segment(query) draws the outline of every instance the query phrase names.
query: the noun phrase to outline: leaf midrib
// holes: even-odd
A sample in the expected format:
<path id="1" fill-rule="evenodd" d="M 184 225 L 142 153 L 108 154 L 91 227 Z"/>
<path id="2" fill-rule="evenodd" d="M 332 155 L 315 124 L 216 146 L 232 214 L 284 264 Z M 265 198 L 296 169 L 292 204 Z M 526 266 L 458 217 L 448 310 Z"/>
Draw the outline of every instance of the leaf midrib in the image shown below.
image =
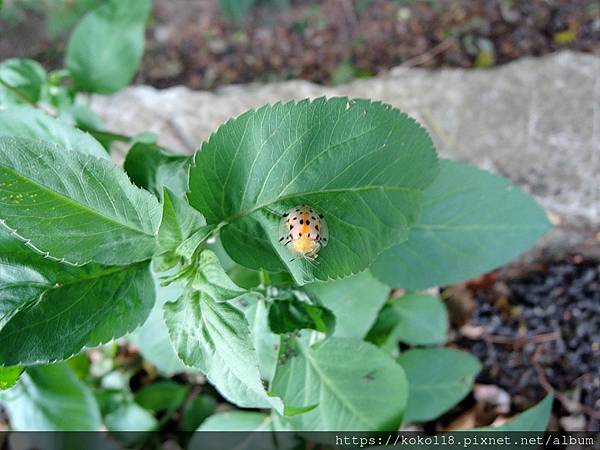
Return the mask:
<path id="1" fill-rule="evenodd" d="M 97 277 L 84 277 L 68 283 L 60 284 L 55 285 L 43 291 L 34 301 L 42 299 L 47 293 L 53 290 L 61 288 L 82 282 L 92 280 L 98 280 L 106 276 L 112 275 L 114 273 L 131 269 L 144 263 L 143 262 L 125 266 L 117 266 Z M 15 334 L 19 334 L 29 329 L 34 328 L 43 323 L 48 323 L 72 309 L 84 300 L 85 296 L 81 296 L 78 300 L 69 305 L 68 308 L 64 309 L 58 313 L 51 317 L 46 318 L 42 321 L 34 323 L 12 332 L 3 336 L 0 342 L 6 340 Z M 22 305 L 24 308 L 26 305 Z"/>
<path id="2" fill-rule="evenodd" d="M 354 187 L 312 191 L 298 192 L 285 195 L 256 206 L 248 210 L 237 213 L 224 219 L 224 223 L 230 223 L 243 218 L 276 203 L 290 199 L 303 196 L 322 195 L 351 192 L 359 192 L 377 190 L 403 192 L 411 192 L 418 193 L 422 192 L 418 189 L 406 186 L 367 185 L 369 186 Z"/>
<path id="3" fill-rule="evenodd" d="M 40 183 L 22 175 L 13 168 L 4 164 L 0 165 L 8 172 L 12 174 L 16 178 L 22 180 L 27 184 L 37 187 L 41 190 L 46 192 L 53 196 L 58 197 L 59 201 L 61 199 L 66 203 L 71 205 L 78 209 L 88 212 L 95 216 L 102 218 L 106 222 L 110 222 L 126 229 L 131 230 L 149 237 L 153 237 L 157 236 L 154 232 L 150 234 L 144 230 L 130 225 L 130 224 L 123 223 L 115 218 L 108 216 L 106 216 L 86 205 L 78 202 Z"/>

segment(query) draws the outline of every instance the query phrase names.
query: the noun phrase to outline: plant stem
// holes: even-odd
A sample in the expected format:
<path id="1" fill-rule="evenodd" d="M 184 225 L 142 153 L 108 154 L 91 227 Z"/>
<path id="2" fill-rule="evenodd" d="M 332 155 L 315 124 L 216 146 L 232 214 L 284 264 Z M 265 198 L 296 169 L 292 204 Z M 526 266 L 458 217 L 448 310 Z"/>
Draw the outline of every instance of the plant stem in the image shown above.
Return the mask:
<path id="1" fill-rule="evenodd" d="M 132 136 L 128 136 L 123 134 L 115 133 L 91 128 L 87 128 L 84 130 L 96 138 L 101 138 L 109 139 L 113 141 L 124 142 L 130 142 L 133 138 Z"/>
<path id="2" fill-rule="evenodd" d="M 269 273 L 262 269 L 259 271 L 259 276 L 261 285 L 266 287 L 267 286 L 271 284 Z"/>

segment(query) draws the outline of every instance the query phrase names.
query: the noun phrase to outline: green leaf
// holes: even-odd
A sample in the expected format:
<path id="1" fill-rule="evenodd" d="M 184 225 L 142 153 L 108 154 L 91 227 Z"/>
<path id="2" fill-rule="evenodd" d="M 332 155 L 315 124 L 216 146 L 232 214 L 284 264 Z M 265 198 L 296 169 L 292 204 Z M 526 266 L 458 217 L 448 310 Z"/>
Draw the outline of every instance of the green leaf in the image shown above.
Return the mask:
<path id="1" fill-rule="evenodd" d="M 197 431 L 271 431 L 271 417 L 265 414 L 257 412 L 241 411 L 230 411 L 216 414 L 207 418 Z M 206 448 L 203 446 L 196 447 L 190 444 L 190 448 Z M 224 446 L 221 448 L 234 448 L 236 447 Z M 242 438 L 246 438 L 245 434 Z"/>
<path id="2" fill-rule="evenodd" d="M 0 367 L 0 390 L 4 390 L 9 388 L 13 386 L 17 382 L 23 371 L 23 367 L 13 366 L 11 367 Z"/>
<path id="3" fill-rule="evenodd" d="M 185 403 L 182 414 L 181 421 L 181 431 L 194 431 L 212 414 L 213 414 L 216 407 L 216 402 L 214 398 L 208 395 L 201 395 Z"/>
<path id="4" fill-rule="evenodd" d="M 15 107 L 5 111 L 0 111 L 0 136 L 11 136 L 39 140 L 55 144 L 66 150 L 76 151 L 100 158 L 109 159 L 108 155 L 100 143 L 89 135 L 67 124 L 63 121 L 56 119 L 37 109 L 27 106 Z"/>
<path id="5" fill-rule="evenodd" d="M 200 255 L 197 262 L 195 276 L 191 286 L 196 290 L 206 294 L 216 301 L 220 302 L 232 300 L 246 294 L 246 291 L 233 283 L 222 267 L 216 254 L 209 250 L 204 250 Z"/>
<path id="6" fill-rule="evenodd" d="M 295 299 L 288 300 L 278 299 L 273 302 L 269 309 L 268 317 L 269 327 L 274 333 L 281 334 L 291 333 L 303 329 L 311 329 L 328 334 L 332 334 L 335 328 L 335 317 L 331 311 L 319 305 L 315 305 Z"/>
<path id="7" fill-rule="evenodd" d="M 205 226 L 206 222 L 200 213 L 194 209 L 190 207 L 186 200 L 178 196 L 165 187 L 163 195 L 163 213 L 161 222 L 158 233 L 158 244 L 161 252 L 174 255 L 177 248 L 194 233 Z"/>
<path id="8" fill-rule="evenodd" d="M 2 257 L 0 261 L 14 277 L 4 280 L 4 273 L 0 274 L 0 286 L 5 285 L 8 289 L 0 289 L 0 300 L 18 293 L 20 283 L 24 285 L 22 292 L 27 295 L 12 302 L 12 306 L 2 308 L 5 324 L 0 330 L 0 365 L 33 364 L 65 359 L 86 347 L 92 347 L 124 335 L 143 323 L 152 308 L 154 300 L 154 287 L 147 262 L 129 266 L 107 268 L 88 266 L 81 268 L 67 268 L 63 271 L 57 268 L 43 267 L 38 273 L 35 266 L 21 265 L 17 261 Z M 11 283 L 16 285 L 12 290 Z"/>
<path id="9" fill-rule="evenodd" d="M 149 412 L 134 402 L 126 402 L 116 409 L 104 417 L 104 421 L 108 430 L 115 432 L 144 432 L 156 430 L 158 423 L 157 419 Z M 131 437 L 141 438 L 134 434 L 130 435 L 125 434 L 126 441 L 132 440 Z"/>
<path id="10" fill-rule="evenodd" d="M 154 412 L 165 411 L 174 411 L 182 404 L 188 393 L 188 388 L 180 384 L 170 381 L 161 381 L 146 385 L 135 394 L 135 402 L 143 408 Z"/>
<path id="11" fill-rule="evenodd" d="M 241 407 L 269 407 L 275 400 L 268 398 L 261 380 L 256 352 L 253 347 L 248 324 L 242 312 L 226 302 L 217 302 L 205 293 L 196 291 L 186 291 L 176 302 L 164 304 L 165 319 L 174 348 L 182 361 L 187 365 L 201 369 L 208 379 L 227 400 Z"/>
<path id="12" fill-rule="evenodd" d="M 227 449 L 291 450 L 305 447 L 300 438 L 293 433 L 272 433 L 279 431 L 292 431 L 284 427 L 279 416 L 273 414 L 269 416 L 263 413 L 247 411 L 229 411 L 218 413 L 211 416 L 200 426 L 190 441 L 188 449 L 218 450 Z"/>
<path id="13" fill-rule="evenodd" d="M 86 13 L 91 9 L 101 4 L 102 0 L 77 0 L 73 1 L 65 0 L 55 0 L 45 6 L 44 12 L 46 13 L 45 24 L 48 35 L 52 40 L 56 40 L 64 33 L 72 29 L 81 18 Z"/>
<path id="14" fill-rule="evenodd" d="M 125 174 L 109 161 L 58 148 L 53 145 L 31 140 L 4 136 L 0 138 L 0 215 L 4 224 L 37 251 L 48 254 L 53 258 L 80 265 L 92 261 L 104 264 L 126 264 L 147 259 L 154 255 L 156 235 L 160 219 L 160 206 L 152 195 L 133 186 Z"/>
<path id="15" fill-rule="evenodd" d="M 390 291 L 389 287 L 379 282 L 368 272 L 363 272 L 359 274 L 342 280 L 338 280 L 325 283 L 321 282 L 306 285 L 304 289 L 317 297 L 323 305 L 334 313 L 336 322 L 334 336 L 363 338 L 375 321 L 378 313 L 388 296 Z"/>
<path id="16" fill-rule="evenodd" d="M 98 114 L 85 104 L 72 104 L 72 105 L 60 107 L 60 120 L 66 122 L 82 131 L 86 133 L 95 134 L 94 138 L 101 144 L 104 149 L 108 152 L 115 139 L 110 133 L 103 133 L 105 126 L 104 122 Z"/>
<path id="17" fill-rule="evenodd" d="M 450 161 L 441 161 L 439 175 L 425 192 L 422 215 L 419 222 L 413 229 L 408 240 L 387 250 L 378 257 L 371 269 L 373 274 L 388 285 L 413 290 L 423 289 L 431 286 L 452 284 L 491 270 L 511 260 L 534 244 L 536 240 L 550 229 L 544 210 L 531 198 L 508 180 L 470 166 Z"/>
<path id="18" fill-rule="evenodd" d="M 323 431 L 372 431 L 397 430 L 401 422 L 407 398 L 408 388 L 404 371 L 396 362 L 378 348 L 357 339 L 345 338 L 331 338 L 310 347 L 290 339 L 282 341 L 278 366 L 272 385 L 271 390 L 282 398 L 286 406 L 287 413 L 303 413 L 291 419 L 293 426 L 298 430 Z"/>
<path id="19" fill-rule="evenodd" d="M 99 431 L 101 424 L 100 413 L 92 392 L 73 373 L 66 364 L 55 364 L 46 366 L 29 367 L 13 390 L 5 397 L 4 402 L 9 414 L 11 428 L 16 431 Z"/>
<path id="20" fill-rule="evenodd" d="M 277 362 L 279 345 L 280 340 L 279 336 L 271 331 L 268 322 L 268 309 L 267 304 L 264 298 L 258 298 L 255 302 L 245 309 L 244 313 L 249 324 L 253 346 L 256 350 L 259 363 L 259 369 L 262 379 L 269 381 L 273 378 Z"/>
<path id="21" fill-rule="evenodd" d="M 475 377 L 481 369 L 481 365 L 477 359 L 468 353 L 447 348 L 431 348 L 427 349 L 413 349 L 402 353 L 397 360 L 404 370 L 408 379 L 409 391 L 404 423 L 420 422 L 435 419 L 461 401 L 471 390 Z"/>
<path id="22" fill-rule="evenodd" d="M 221 233 L 224 248 L 235 261 L 249 268 L 273 271 L 289 270 L 298 283 L 344 277 L 367 268 L 383 250 L 406 239 L 420 212 L 421 192 L 434 178 L 437 168 L 436 154 L 428 134 L 413 119 L 386 104 L 342 98 L 321 99 L 268 106 L 244 114 L 222 125 L 195 155 L 194 164 L 190 170 L 190 204 L 203 213 L 209 224 L 226 223 Z M 288 248 L 279 243 L 279 224 L 282 213 L 299 204 L 306 204 L 323 214 L 329 228 L 330 243 L 319 252 L 319 264 L 312 264 L 303 258 L 295 259 Z"/>
<path id="23" fill-rule="evenodd" d="M 149 316 L 142 326 L 129 335 L 128 339 L 138 348 L 144 359 L 154 365 L 163 376 L 170 376 L 181 372 L 192 371 L 192 369 L 186 366 L 181 362 L 172 346 L 168 330 L 163 318 L 163 305 L 168 301 L 174 301 L 180 297 L 183 291 L 182 287 L 180 283 L 173 283 L 167 286 L 161 286 L 160 283 L 155 282 L 156 290 L 156 302 Z"/>
<path id="24" fill-rule="evenodd" d="M 198 248 L 201 245 L 208 241 L 208 240 L 214 233 L 216 229 L 215 225 L 206 225 L 200 228 L 180 244 L 175 250 L 175 254 L 179 256 L 187 259 L 191 259 Z"/>
<path id="25" fill-rule="evenodd" d="M 528 431 L 537 431 L 541 432 L 546 431 L 552 410 L 553 396 L 550 392 L 543 400 L 533 407 L 527 410 L 508 422 L 498 427 L 487 427 L 470 430 L 468 431 L 498 431 L 515 432 L 519 431 L 523 432 Z"/>
<path id="26" fill-rule="evenodd" d="M 4 82 L 0 84 L 0 105 L 5 107 L 14 105 L 38 102 L 42 94 L 42 91 L 47 79 L 47 74 L 43 67 L 34 60 L 28 59 L 11 58 L 6 60 L 0 64 L 0 80 Z M 3 84 L 8 84 L 12 89 Z"/>
<path id="27" fill-rule="evenodd" d="M 448 317 L 446 307 L 440 298 L 422 294 L 410 294 L 392 299 L 381 311 L 376 322 L 366 337 L 367 340 L 389 351 L 393 352 L 397 349 L 398 341 L 413 345 L 432 345 L 446 342 L 448 329 Z"/>
<path id="28" fill-rule="evenodd" d="M 167 152 L 157 145 L 142 142 L 138 142 L 131 147 L 126 156 L 124 164 L 124 169 L 134 183 L 139 186 L 153 193 L 158 197 L 162 195 L 164 187 L 167 187 L 177 195 L 182 196 L 187 192 L 188 176 L 189 164 L 191 159 L 189 156 L 177 155 Z"/>
<path id="29" fill-rule="evenodd" d="M 110 0 L 84 16 L 71 35 L 67 45 L 65 63 L 73 78 L 77 89 L 102 94 L 111 94 L 121 89 L 130 83 L 141 61 L 144 47 L 145 24 L 150 10 L 150 0 L 132 0 L 125 2 L 118 0 Z"/>

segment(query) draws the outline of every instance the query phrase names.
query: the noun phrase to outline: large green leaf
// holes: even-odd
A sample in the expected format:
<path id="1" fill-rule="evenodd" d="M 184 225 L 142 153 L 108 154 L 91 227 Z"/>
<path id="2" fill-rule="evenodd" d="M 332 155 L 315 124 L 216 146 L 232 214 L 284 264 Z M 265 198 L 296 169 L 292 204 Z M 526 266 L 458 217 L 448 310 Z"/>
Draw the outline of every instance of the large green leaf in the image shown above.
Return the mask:
<path id="1" fill-rule="evenodd" d="M 187 190 L 189 165 L 191 160 L 189 156 L 170 154 L 157 145 L 141 142 L 134 144 L 128 152 L 124 164 L 124 169 L 131 179 L 136 185 L 152 192 L 157 196 L 161 196 L 165 187 L 172 191 L 177 195 L 184 196 Z"/>
<path id="2" fill-rule="evenodd" d="M 21 106 L 0 112 L 0 135 L 12 136 L 39 140 L 55 144 L 64 149 L 76 151 L 100 158 L 109 159 L 108 155 L 99 142 L 86 133 L 79 130 L 61 120 L 56 119 L 37 109 L 27 106 Z"/>
<path id="3" fill-rule="evenodd" d="M 309 292 L 315 295 L 323 305 L 333 311 L 336 321 L 334 336 L 363 338 L 375 321 L 378 313 L 390 293 L 390 288 L 376 280 L 369 272 L 365 271 L 357 275 L 344 279 L 324 283 L 320 282 L 310 284 L 304 287 Z"/>
<path id="4" fill-rule="evenodd" d="M 126 264 L 150 258 L 154 253 L 160 217 L 160 205 L 152 195 L 132 185 L 126 175 L 109 161 L 62 149 L 53 145 L 27 139 L 4 136 L 0 138 L 0 217 L 4 225 L 13 231 L 33 248 L 54 258 L 73 264 L 83 264 L 93 261 L 104 264 Z"/>
<path id="5" fill-rule="evenodd" d="M 438 285 L 446 285 L 470 278 L 493 269 L 509 261 L 527 249 L 542 235 L 549 230 L 550 226 L 543 209 L 528 195 L 515 186 L 508 180 L 470 166 L 450 161 L 441 161 L 439 175 L 425 192 L 422 215 L 419 222 L 413 229 L 408 240 L 387 250 L 378 257 L 371 269 L 375 276 L 390 286 L 416 290 Z"/>
<path id="6" fill-rule="evenodd" d="M 404 370 L 408 379 L 409 393 L 404 422 L 408 423 L 426 421 L 434 419 L 451 408 L 464 398 L 471 390 L 476 375 L 481 370 L 481 365 L 477 359 L 466 352 L 445 348 L 432 348 L 428 349 L 413 349 L 401 354 L 397 360 Z"/>
<path id="7" fill-rule="evenodd" d="M 11 428 L 17 431 L 99 431 L 101 424 L 100 413 L 96 402 L 89 388 L 82 383 L 69 368 L 65 363 L 52 365 L 28 368 L 21 378 L 17 386 L 5 397 L 4 402 L 9 414 Z"/>
<path id="8" fill-rule="evenodd" d="M 0 280 L 7 288 L 0 291 L 0 295 L 8 297 L 9 302 L 22 282 L 25 295 L 11 302 L 12 309 L 3 307 L 4 325 L 0 330 L 0 365 L 33 364 L 64 359 L 78 352 L 85 347 L 92 347 L 128 333 L 144 322 L 151 310 L 154 302 L 154 285 L 147 262 L 126 266 L 107 268 L 92 266 L 73 268 L 62 271 L 58 268 L 43 267 L 38 273 L 36 266 L 20 265 L 18 261 L 2 257 L 2 268 L 14 274 L 13 280 Z M 17 286 L 11 290 L 11 281 Z"/>
<path id="9" fill-rule="evenodd" d="M 282 398 L 289 414 L 302 413 L 290 419 L 297 430 L 318 431 L 372 431 L 397 430 L 401 422 L 407 399 L 408 388 L 404 371 L 396 362 L 378 348 L 357 339 L 345 338 L 330 338 L 311 347 L 291 339 L 282 341 L 279 361 L 271 390 Z"/>
<path id="10" fill-rule="evenodd" d="M 11 58 L 6 60 L 0 64 L 0 80 L 13 88 L 13 90 L 0 83 L 0 106 L 7 106 L 30 103 L 36 103 L 41 97 L 43 88 L 46 82 L 47 76 L 46 72 L 42 66 L 34 60 L 26 59 Z"/>
<path id="11" fill-rule="evenodd" d="M 448 330 L 448 316 L 446 308 L 442 300 L 438 297 L 422 294 L 410 294 L 394 298 L 383 307 L 376 321 L 366 337 L 367 340 L 393 353 L 397 350 L 399 341 L 414 345 L 432 345 L 446 342 Z"/>
<path id="12" fill-rule="evenodd" d="M 248 324 L 243 313 L 227 302 L 217 302 L 204 292 L 187 290 L 176 302 L 164 304 L 165 318 L 174 348 L 182 361 L 187 365 L 201 369 L 210 381 L 226 399 L 242 407 L 269 407 L 275 400 L 268 398 L 261 380 L 256 352 L 253 347 Z"/>
<path id="13" fill-rule="evenodd" d="M 546 430 L 552 410 L 552 406 L 554 398 L 552 394 L 547 394 L 545 398 L 536 405 L 517 416 L 517 417 L 502 425 L 497 427 L 488 427 L 476 429 L 470 431 L 492 431 L 496 432 L 500 431 L 513 432 L 528 432 L 535 431 L 542 432 Z"/>
<path id="14" fill-rule="evenodd" d="M 60 283 L 71 281 L 78 278 L 78 274 L 85 273 L 84 269 L 61 264 L 47 259 L 31 250 L 4 228 L 0 228 L 0 327 L 21 306 L 40 297 L 42 293 Z"/>
<path id="15" fill-rule="evenodd" d="M 150 0 L 130 0 L 126 2 L 119 0 L 110 0 L 85 15 L 73 32 L 67 45 L 65 63 L 73 78 L 78 89 L 101 94 L 111 94 L 126 86 L 133 78 L 141 61 L 144 45 L 144 30 L 150 7 Z"/>
<path id="16" fill-rule="evenodd" d="M 437 170 L 436 154 L 430 139 L 424 129 L 408 116 L 386 104 L 342 98 L 321 99 L 268 106 L 244 114 L 224 124 L 196 154 L 190 173 L 190 191 L 188 195 L 191 205 L 203 213 L 209 223 L 225 223 L 221 236 L 224 247 L 235 261 L 250 268 L 264 268 L 271 271 L 289 270 L 298 283 L 339 278 L 367 268 L 383 250 L 407 238 L 409 228 L 417 220 L 420 210 L 421 192 L 433 179 Z M 319 261 L 316 265 L 301 258 L 291 261 L 294 255 L 278 242 L 278 228 L 282 213 L 298 204 L 307 204 L 322 214 L 329 227 L 330 243 L 319 253 Z"/>

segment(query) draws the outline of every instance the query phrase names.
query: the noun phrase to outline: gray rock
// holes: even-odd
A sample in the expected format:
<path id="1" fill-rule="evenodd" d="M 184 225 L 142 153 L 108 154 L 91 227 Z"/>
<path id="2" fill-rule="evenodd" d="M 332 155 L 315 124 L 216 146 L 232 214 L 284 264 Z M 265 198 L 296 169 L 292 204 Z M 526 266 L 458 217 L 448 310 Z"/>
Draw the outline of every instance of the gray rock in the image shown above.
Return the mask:
<path id="1" fill-rule="evenodd" d="M 383 100 L 414 116 L 431 132 L 441 156 L 465 161 L 508 177 L 536 197 L 548 210 L 555 222 L 580 231 L 596 245 L 599 241 L 592 230 L 600 225 L 600 57 L 592 55 L 563 52 L 539 59 L 528 58 L 490 70 L 470 70 L 450 69 L 435 71 L 399 67 L 382 76 L 335 87 L 325 87 L 302 81 L 293 81 L 264 85 L 229 86 L 214 92 L 200 92 L 181 87 L 159 90 L 145 86 L 131 87 L 112 97 L 93 97 L 92 106 L 106 121 L 109 129 L 130 134 L 150 130 L 158 134 L 160 144 L 179 152 L 191 152 L 223 122 L 247 110 L 267 103 L 312 97 L 341 95 Z"/>

